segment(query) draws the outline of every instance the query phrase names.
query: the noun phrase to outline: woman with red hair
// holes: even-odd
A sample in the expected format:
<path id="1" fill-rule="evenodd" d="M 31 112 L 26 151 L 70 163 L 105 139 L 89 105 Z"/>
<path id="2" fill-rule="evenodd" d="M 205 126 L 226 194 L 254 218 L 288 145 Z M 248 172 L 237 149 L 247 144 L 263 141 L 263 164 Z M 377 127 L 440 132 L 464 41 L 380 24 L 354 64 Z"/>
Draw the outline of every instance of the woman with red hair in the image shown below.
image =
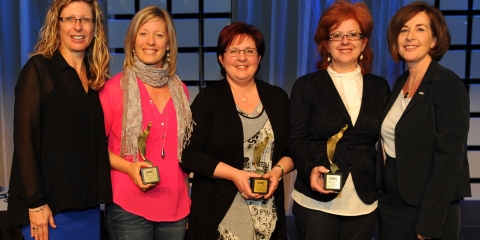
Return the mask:
<path id="1" fill-rule="evenodd" d="M 319 21 L 314 39 L 322 59 L 316 64 L 319 71 L 302 76 L 296 81 L 292 90 L 290 104 L 290 121 L 289 152 L 296 166 L 298 174 L 292 196 L 295 201 L 293 207 L 296 224 L 302 239 L 371 239 L 377 215 L 377 202 L 379 195 L 375 183 L 375 161 L 376 151 L 375 144 L 379 137 L 381 115 L 390 93 L 390 89 L 386 80 L 370 73 L 373 55 L 368 43 L 373 27 L 373 21 L 366 4 L 358 2 L 354 4 L 342 1 L 333 3 L 323 14 Z M 335 173 L 336 187 L 325 185 L 324 177 L 328 173 Z"/>

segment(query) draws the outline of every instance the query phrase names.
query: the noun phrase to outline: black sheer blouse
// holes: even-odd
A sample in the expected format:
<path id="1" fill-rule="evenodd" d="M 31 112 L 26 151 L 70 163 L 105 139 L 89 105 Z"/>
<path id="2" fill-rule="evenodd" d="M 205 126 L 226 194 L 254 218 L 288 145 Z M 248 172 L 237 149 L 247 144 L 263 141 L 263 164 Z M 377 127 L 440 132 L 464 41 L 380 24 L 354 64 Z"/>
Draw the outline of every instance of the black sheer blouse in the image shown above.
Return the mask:
<path id="1" fill-rule="evenodd" d="M 112 198 L 109 160 L 108 156 L 102 108 L 98 96 L 98 92 L 90 88 L 86 93 L 76 72 L 65 60 L 57 50 L 51 59 L 47 59 L 40 55 L 33 56 L 27 61 L 20 74 L 15 90 L 14 123 L 14 150 L 9 191 L 8 213 L 14 225 L 22 225 L 29 224 L 28 209 L 48 204 L 54 215 L 62 211 L 86 209 L 102 203 L 110 203 Z"/>

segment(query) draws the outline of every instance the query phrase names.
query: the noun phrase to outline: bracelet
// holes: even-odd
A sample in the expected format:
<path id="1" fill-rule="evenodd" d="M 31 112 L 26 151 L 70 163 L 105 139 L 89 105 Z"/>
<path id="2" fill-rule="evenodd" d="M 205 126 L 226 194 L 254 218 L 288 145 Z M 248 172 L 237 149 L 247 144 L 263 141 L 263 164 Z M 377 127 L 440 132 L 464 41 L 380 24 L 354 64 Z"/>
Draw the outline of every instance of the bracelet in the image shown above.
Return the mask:
<path id="1" fill-rule="evenodd" d="M 46 205 L 46 204 L 39 207 L 35 208 L 29 208 L 29 211 L 32 212 L 40 212 Z"/>
<path id="2" fill-rule="evenodd" d="M 273 167 L 279 167 L 281 170 L 281 175 L 279 179 L 279 181 L 282 180 L 282 179 L 284 175 L 284 170 L 283 166 L 279 165 L 281 164 L 277 164 Z"/>

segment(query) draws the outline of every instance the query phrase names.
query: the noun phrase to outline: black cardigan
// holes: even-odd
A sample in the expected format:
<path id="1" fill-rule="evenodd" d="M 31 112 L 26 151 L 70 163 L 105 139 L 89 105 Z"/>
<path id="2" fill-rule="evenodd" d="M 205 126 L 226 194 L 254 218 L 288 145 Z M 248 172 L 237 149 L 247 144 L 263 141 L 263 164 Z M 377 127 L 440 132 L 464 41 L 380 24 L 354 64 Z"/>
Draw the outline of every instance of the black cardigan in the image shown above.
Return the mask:
<path id="1" fill-rule="evenodd" d="M 343 137 L 337 144 L 333 162 L 338 165 L 343 175 L 343 184 L 351 172 L 357 194 L 364 203 L 370 204 L 377 200 L 379 196 L 375 181 L 375 171 L 376 151 L 375 144 L 379 138 L 381 122 L 381 116 L 388 99 L 390 91 L 387 81 L 381 77 L 371 74 L 363 75 L 363 93 L 360 111 L 354 127 L 346 108 L 331 78 L 326 69 L 303 76 L 296 80 L 292 90 L 290 104 L 290 129 L 289 152 L 295 164 L 298 173 L 294 188 L 306 196 L 318 201 L 327 202 L 335 198 L 338 194 L 322 194 L 312 190 L 310 183 L 310 175 L 313 168 L 317 166 L 323 166 L 329 169 L 330 165 L 326 155 L 326 145 L 328 138 L 337 133 L 348 123 L 348 128 L 344 133 Z"/>
<path id="2" fill-rule="evenodd" d="M 79 210 L 97 206 L 102 203 L 110 203 L 112 199 L 109 158 L 107 148 L 104 125 L 103 113 L 97 91 L 90 88 L 86 93 L 76 72 L 65 60 L 57 50 L 49 60 L 40 55 L 33 56 L 27 61 L 20 74 L 15 90 L 14 125 L 14 149 L 9 190 L 8 214 L 14 225 L 22 225 L 29 224 L 28 208 L 33 208 L 44 204 L 48 204 L 54 215 L 66 210 Z"/>
<path id="3" fill-rule="evenodd" d="M 218 163 L 223 162 L 238 169 L 243 169 L 243 130 L 241 120 L 238 115 L 233 97 L 228 83 L 225 79 L 204 89 L 196 97 L 191 107 L 195 124 L 190 142 L 183 152 L 181 167 L 194 173 L 191 195 L 192 199 L 191 212 L 189 218 L 189 227 L 186 239 L 218 239 L 218 226 L 230 207 L 238 190 L 232 181 L 213 178 L 213 173 Z M 274 165 L 286 154 L 286 147 L 288 131 L 288 96 L 285 91 L 278 87 L 273 86 L 260 80 L 255 79 L 256 86 L 262 103 L 272 125 L 275 138 L 275 146 L 272 160 Z M 283 181 L 280 181 L 279 185 L 274 194 L 278 218 L 272 239 L 287 239 L 285 218 Z"/>

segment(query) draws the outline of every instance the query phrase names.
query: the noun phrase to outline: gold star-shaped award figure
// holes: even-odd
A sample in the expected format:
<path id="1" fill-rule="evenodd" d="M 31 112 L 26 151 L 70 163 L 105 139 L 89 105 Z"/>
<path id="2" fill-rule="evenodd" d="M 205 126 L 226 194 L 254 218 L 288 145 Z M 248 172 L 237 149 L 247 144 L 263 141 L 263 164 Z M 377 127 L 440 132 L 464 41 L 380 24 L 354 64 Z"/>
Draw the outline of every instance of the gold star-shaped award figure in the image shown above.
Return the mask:
<path id="1" fill-rule="evenodd" d="M 325 184 L 324 188 L 327 190 L 331 190 L 339 192 L 342 188 L 343 178 L 342 180 L 343 174 L 337 170 L 340 168 L 333 162 L 336 146 L 337 144 L 343 136 L 344 132 L 349 127 L 347 123 L 339 132 L 331 137 L 327 141 L 327 157 L 330 164 L 330 168 L 331 172 L 324 173 L 324 184 Z"/>

